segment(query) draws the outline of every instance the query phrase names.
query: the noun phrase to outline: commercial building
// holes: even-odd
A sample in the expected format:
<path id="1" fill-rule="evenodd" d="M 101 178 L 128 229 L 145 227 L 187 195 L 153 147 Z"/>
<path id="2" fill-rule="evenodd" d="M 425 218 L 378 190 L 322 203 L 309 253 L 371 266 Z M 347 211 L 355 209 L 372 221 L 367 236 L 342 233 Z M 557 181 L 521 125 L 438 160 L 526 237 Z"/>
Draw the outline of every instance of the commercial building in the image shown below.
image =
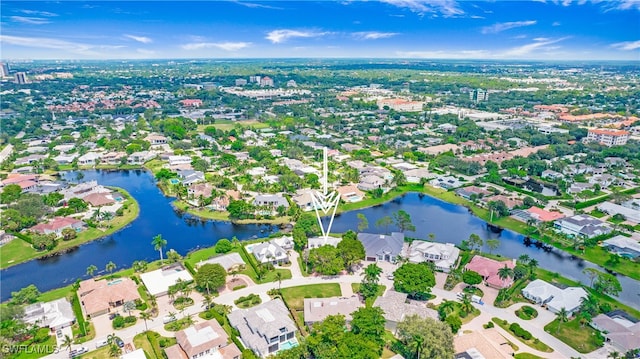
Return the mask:
<path id="1" fill-rule="evenodd" d="M 609 147 L 619 145 L 625 145 L 629 138 L 629 132 L 624 130 L 602 129 L 589 129 L 588 132 L 587 141 L 596 142 L 603 144 Z"/>

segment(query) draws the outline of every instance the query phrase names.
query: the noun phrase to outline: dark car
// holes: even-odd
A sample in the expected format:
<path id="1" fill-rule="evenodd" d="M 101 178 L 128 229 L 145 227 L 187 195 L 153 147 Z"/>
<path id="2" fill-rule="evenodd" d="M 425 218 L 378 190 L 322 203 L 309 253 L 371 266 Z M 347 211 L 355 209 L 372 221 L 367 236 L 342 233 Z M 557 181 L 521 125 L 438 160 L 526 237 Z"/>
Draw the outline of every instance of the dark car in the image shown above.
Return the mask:
<path id="1" fill-rule="evenodd" d="M 121 338 L 116 338 L 115 341 L 118 347 L 122 348 L 124 347 L 124 343 Z"/>
<path id="2" fill-rule="evenodd" d="M 109 319 L 112 320 L 116 317 L 120 315 L 121 314 L 116 313 L 113 313 L 109 314 Z"/>

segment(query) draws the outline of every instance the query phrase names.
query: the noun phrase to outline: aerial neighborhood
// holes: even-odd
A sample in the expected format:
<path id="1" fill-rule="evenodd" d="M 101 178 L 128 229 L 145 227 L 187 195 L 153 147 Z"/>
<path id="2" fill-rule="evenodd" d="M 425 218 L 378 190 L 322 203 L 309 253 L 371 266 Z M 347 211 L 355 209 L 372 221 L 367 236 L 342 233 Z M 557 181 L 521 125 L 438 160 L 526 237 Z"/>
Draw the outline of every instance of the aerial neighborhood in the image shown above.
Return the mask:
<path id="1" fill-rule="evenodd" d="M 131 358 L 591 358 L 640 357 L 640 308 L 637 295 L 640 276 L 640 122 L 637 99 L 640 76 L 622 66 L 599 67 L 517 63 L 506 69 L 497 63 L 459 65 L 445 62 L 427 67 L 353 61 L 272 63 L 161 60 L 124 63 L 110 61 L 91 63 L 3 62 L 0 150 L 0 264 L 3 271 L 1 345 L 58 348 L 34 357 Z M 22 358 L 17 351 L 7 358 Z"/>

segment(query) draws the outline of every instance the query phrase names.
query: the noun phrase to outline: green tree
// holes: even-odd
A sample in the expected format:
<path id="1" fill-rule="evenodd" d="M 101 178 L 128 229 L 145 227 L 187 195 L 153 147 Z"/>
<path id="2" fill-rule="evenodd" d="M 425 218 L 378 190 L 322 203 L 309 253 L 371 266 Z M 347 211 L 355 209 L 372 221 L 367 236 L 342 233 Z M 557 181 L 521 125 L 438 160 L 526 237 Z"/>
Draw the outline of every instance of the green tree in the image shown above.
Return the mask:
<path id="1" fill-rule="evenodd" d="M 567 311 L 563 306 L 558 313 L 558 318 L 557 333 L 559 332 L 560 326 L 564 323 L 568 321 L 568 313 Z"/>
<path id="2" fill-rule="evenodd" d="M 610 295 L 617 296 L 622 289 L 621 285 L 618 279 L 614 275 L 607 273 L 600 272 L 598 275 L 596 280 L 594 284 L 594 290 Z"/>
<path id="3" fill-rule="evenodd" d="M 211 290 L 215 290 L 225 284 L 226 280 L 227 273 L 221 265 L 216 263 L 217 264 L 205 264 L 199 267 L 194 279 L 198 287 L 202 289 L 206 289 L 209 295 Z"/>
<path id="4" fill-rule="evenodd" d="M 594 268 L 586 268 L 581 272 L 589 277 L 590 281 L 590 285 L 589 286 L 594 289 L 593 284 L 595 279 L 598 278 L 598 277 L 601 272 Z"/>
<path id="5" fill-rule="evenodd" d="M 389 233 L 388 228 L 389 226 L 393 224 L 393 219 L 389 216 L 385 216 L 383 217 L 382 217 L 375 222 L 375 226 L 379 228 L 382 227 L 386 228 L 385 229 L 385 233 Z"/>
<path id="6" fill-rule="evenodd" d="M 483 241 L 481 237 L 478 235 L 474 233 L 472 233 L 469 237 L 467 241 L 469 249 L 470 249 L 475 252 L 477 250 L 481 250 L 483 245 Z"/>
<path id="7" fill-rule="evenodd" d="M 62 347 L 66 347 L 68 351 L 71 351 L 71 347 L 73 343 L 73 342 L 72 338 L 68 335 L 65 335 L 64 339 L 62 343 Z"/>
<path id="8" fill-rule="evenodd" d="M 418 264 L 410 263 L 405 263 L 394 272 L 394 287 L 396 291 L 407 293 L 411 298 L 421 300 L 427 299 L 432 288 L 435 284 L 435 277 L 433 272 L 428 264 L 423 262 Z"/>
<path id="9" fill-rule="evenodd" d="M 151 319 L 151 315 L 149 312 L 143 311 L 144 312 L 140 312 L 140 319 L 142 319 L 144 321 L 145 325 L 145 331 L 148 331 L 147 320 Z"/>
<path id="10" fill-rule="evenodd" d="M 358 213 L 357 215 L 358 221 L 358 225 L 357 227 L 359 232 L 361 232 L 368 228 L 369 227 L 369 223 L 367 217 L 362 213 Z"/>
<path id="11" fill-rule="evenodd" d="M 384 318 L 382 309 L 378 307 L 362 307 L 352 313 L 352 319 L 351 326 L 353 334 L 360 334 L 365 338 L 377 344 L 378 344 L 380 352 L 381 352 L 384 341 L 383 337 L 385 330 L 384 326 L 386 321 Z"/>
<path id="12" fill-rule="evenodd" d="M 105 267 L 106 271 L 108 271 L 111 275 L 113 271 L 116 267 L 116 264 L 111 261 L 107 263 Z"/>
<path id="13" fill-rule="evenodd" d="M 344 261 L 338 249 L 330 245 L 325 245 L 318 248 L 311 249 L 309 255 L 309 261 L 314 271 L 323 275 L 336 275 L 344 269 Z"/>
<path id="14" fill-rule="evenodd" d="M 474 286 L 483 282 L 483 278 L 480 274 L 476 272 L 471 270 L 466 270 L 468 271 L 463 272 L 462 278 L 464 283 L 471 286 Z"/>
<path id="15" fill-rule="evenodd" d="M 497 249 L 500 245 L 500 240 L 496 239 L 490 239 L 486 241 L 487 246 L 489 249 L 489 253 L 492 254 L 493 250 Z"/>
<path id="16" fill-rule="evenodd" d="M 160 255 L 160 259 L 162 263 L 163 259 L 163 254 L 162 250 L 167 244 L 167 240 L 163 239 L 161 234 L 159 234 L 153 237 L 153 241 L 151 243 L 154 247 L 154 249 L 159 251 Z"/>
<path id="17" fill-rule="evenodd" d="M 67 206 L 75 211 L 75 213 L 83 212 L 84 211 L 88 208 L 88 204 L 83 200 L 79 198 L 72 198 L 68 200 L 67 205 Z"/>
<path id="18" fill-rule="evenodd" d="M 67 227 L 62 230 L 61 233 L 63 239 L 68 241 L 77 237 L 77 233 L 73 228 Z"/>
<path id="19" fill-rule="evenodd" d="M 11 292 L 11 298 L 9 302 L 12 305 L 22 305 L 35 303 L 40 295 L 38 288 L 32 284 L 23 288 L 16 292 Z"/>
<path id="20" fill-rule="evenodd" d="M 167 258 L 170 263 L 175 263 L 182 259 L 182 257 L 177 251 L 173 249 L 169 249 L 166 254 L 167 254 Z"/>
<path id="21" fill-rule="evenodd" d="M 365 251 L 364 247 L 362 243 L 356 239 L 347 238 L 343 238 L 337 245 L 337 249 L 341 254 L 344 262 L 344 266 L 348 271 L 352 271 L 353 267 L 359 263 L 365 258 Z"/>
<path id="22" fill-rule="evenodd" d="M 509 268 L 505 263 L 504 267 L 500 268 L 497 273 L 499 278 L 503 281 L 503 287 L 506 283 L 506 280 L 511 277 L 512 279 L 514 275 L 514 272 L 512 268 Z"/>
<path id="23" fill-rule="evenodd" d="M 88 266 L 86 271 L 87 275 L 88 275 L 92 277 L 94 276 L 94 272 L 98 269 L 95 265 L 91 264 L 93 265 Z"/>
<path id="24" fill-rule="evenodd" d="M 22 193 L 22 190 L 20 186 L 16 184 L 9 184 L 3 188 L 2 192 L 0 195 L 0 202 L 4 204 L 8 204 L 13 202 L 19 199 Z"/>
<path id="25" fill-rule="evenodd" d="M 408 359 L 433 358 L 452 358 L 455 353 L 453 342 L 453 336 L 449 326 L 431 318 L 422 318 L 417 315 L 411 315 L 406 317 L 397 325 L 397 337 L 407 348 L 411 349 L 412 357 L 404 356 Z"/>
<path id="26" fill-rule="evenodd" d="M 401 232 L 410 231 L 415 231 L 416 229 L 415 225 L 413 225 L 410 214 L 403 210 L 399 210 L 393 214 L 393 218 L 396 225 L 400 230 Z"/>
<path id="27" fill-rule="evenodd" d="M 222 238 L 215 245 L 215 252 L 218 253 L 227 253 L 233 249 L 231 242 L 227 239 Z"/>

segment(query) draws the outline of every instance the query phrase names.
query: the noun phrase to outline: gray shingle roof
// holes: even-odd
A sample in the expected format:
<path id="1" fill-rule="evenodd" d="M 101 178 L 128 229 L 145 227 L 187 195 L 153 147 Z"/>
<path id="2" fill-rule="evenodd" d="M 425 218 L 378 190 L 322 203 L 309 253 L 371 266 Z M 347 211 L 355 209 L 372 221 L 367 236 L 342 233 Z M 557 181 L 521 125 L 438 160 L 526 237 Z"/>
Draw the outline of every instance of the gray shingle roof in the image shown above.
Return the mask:
<path id="1" fill-rule="evenodd" d="M 358 233 L 358 240 L 361 241 L 365 249 L 366 255 L 368 257 L 372 257 L 380 255 L 389 254 L 393 256 L 399 255 L 402 249 L 404 241 L 404 234 L 399 232 L 394 232 L 389 235 L 366 233 Z"/>

